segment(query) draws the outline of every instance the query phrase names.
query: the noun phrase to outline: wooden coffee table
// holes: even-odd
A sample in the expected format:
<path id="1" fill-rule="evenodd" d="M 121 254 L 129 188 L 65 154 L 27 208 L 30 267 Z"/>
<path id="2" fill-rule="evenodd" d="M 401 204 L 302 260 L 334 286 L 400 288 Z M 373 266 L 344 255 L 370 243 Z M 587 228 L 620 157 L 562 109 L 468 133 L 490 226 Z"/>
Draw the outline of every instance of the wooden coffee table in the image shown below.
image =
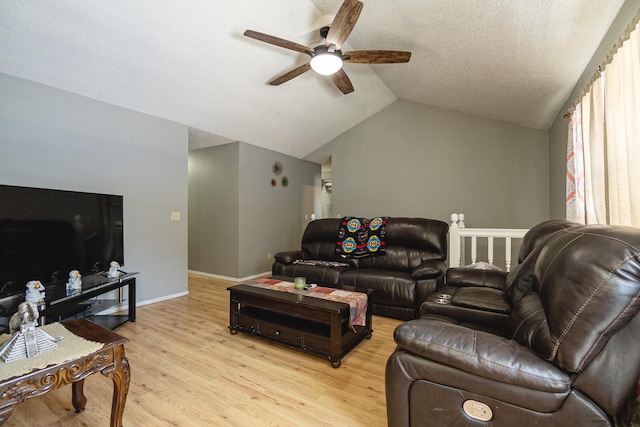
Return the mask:
<path id="1" fill-rule="evenodd" d="M 128 339 L 85 319 L 75 319 L 61 323 L 72 333 L 88 340 L 99 342 L 104 344 L 102 348 L 86 356 L 59 364 L 32 371 L 26 374 L 0 381 L 0 425 L 4 423 L 10 415 L 14 405 L 30 398 L 38 396 L 72 383 L 72 403 L 77 413 L 84 411 L 87 400 L 83 392 L 84 379 L 88 376 L 99 372 L 114 382 L 110 427 L 121 427 L 124 409 L 130 381 L 130 370 L 128 361 L 125 356 L 124 345 Z"/>
<path id="2" fill-rule="evenodd" d="M 270 340 L 328 359 L 334 369 L 340 366 L 342 357 L 354 348 L 365 338 L 370 338 L 373 332 L 371 310 L 367 309 L 365 326 L 349 326 L 350 304 L 297 294 L 242 284 L 228 288 L 230 295 L 230 333 L 235 334 L 239 331 Z"/>

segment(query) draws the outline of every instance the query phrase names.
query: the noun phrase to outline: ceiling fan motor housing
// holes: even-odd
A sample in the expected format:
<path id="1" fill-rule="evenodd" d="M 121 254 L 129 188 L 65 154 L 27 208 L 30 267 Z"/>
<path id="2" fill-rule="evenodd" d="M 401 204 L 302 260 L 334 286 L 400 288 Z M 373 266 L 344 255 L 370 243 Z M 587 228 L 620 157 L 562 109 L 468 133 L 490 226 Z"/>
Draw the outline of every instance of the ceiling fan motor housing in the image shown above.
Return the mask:
<path id="1" fill-rule="evenodd" d="M 321 45 L 314 48 L 313 51 L 308 51 L 309 54 L 312 58 L 317 55 L 322 54 L 328 53 L 329 54 L 333 54 L 340 57 L 340 58 L 344 60 L 349 58 L 348 57 L 343 55 L 342 51 L 340 49 L 336 49 L 333 45 L 329 46 Z"/>

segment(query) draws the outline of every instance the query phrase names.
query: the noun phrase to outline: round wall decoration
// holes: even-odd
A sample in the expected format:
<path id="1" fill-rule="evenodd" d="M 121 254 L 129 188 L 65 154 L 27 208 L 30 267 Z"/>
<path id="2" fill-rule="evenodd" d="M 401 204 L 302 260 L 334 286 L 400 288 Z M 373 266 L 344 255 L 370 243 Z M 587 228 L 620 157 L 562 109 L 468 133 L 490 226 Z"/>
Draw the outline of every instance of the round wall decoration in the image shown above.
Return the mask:
<path id="1" fill-rule="evenodd" d="M 287 187 L 289 183 L 289 181 L 287 177 L 285 177 L 287 176 L 283 177 L 281 181 L 282 187 Z"/>
<path id="2" fill-rule="evenodd" d="M 272 169 L 272 170 L 275 175 L 279 175 L 281 174 L 283 170 L 283 166 L 281 162 L 277 161 L 273 164 Z"/>
<path id="3" fill-rule="evenodd" d="M 275 187 L 277 183 L 275 179 L 271 179 L 271 186 L 274 187 Z"/>

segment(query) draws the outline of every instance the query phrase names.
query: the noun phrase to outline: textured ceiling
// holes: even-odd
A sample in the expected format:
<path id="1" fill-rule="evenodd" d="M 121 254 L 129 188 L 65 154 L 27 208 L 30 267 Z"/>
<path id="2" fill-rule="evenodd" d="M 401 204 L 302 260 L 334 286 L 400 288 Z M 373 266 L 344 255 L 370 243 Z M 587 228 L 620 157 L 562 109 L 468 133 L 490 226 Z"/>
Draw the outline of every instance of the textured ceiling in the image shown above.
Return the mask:
<path id="1" fill-rule="evenodd" d="M 239 140 L 297 157 L 304 156 L 399 99 L 545 129 L 551 125 L 625 0 L 400 0 L 396 1 L 364 0 L 364 9 L 343 50 L 376 49 L 405 50 L 413 52 L 410 63 L 377 65 L 344 64 L 356 92 L 343 96 L 327 78 L 309 72 L 275 88 L 265 83 L 307 60 L 308 56 L 244 37 L 242 33 L 248 28 L 309 46 L 320 44 L 319 27 L 330 23 L 342 0 L 156 0 L 152 1 L 114 0 L 4 0 L 0 2 L 0 72 L 16 76 L 191 126 L 192 149 Z"/>

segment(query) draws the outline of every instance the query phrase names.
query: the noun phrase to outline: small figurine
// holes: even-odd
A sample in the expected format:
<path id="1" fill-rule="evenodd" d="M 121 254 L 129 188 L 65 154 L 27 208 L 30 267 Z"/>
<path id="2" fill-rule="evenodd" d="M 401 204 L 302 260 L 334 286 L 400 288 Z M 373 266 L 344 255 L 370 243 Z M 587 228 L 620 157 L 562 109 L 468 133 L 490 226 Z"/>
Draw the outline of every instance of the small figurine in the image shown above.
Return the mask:
<path id="1" fill-rule="evenodd" d="M 33 280 L 26 283 L 25 301 L 30 302 L 39 303 L 43 303 L 45 299 L 45 287 L 41 283 L 41 281 Z"/>
<path id="2" fill-rule="evenodd" d="M 39 317 L 39 312 L 37 307 L 35 303 L 29 301 L 20 303 L 18 307 L 18 311 L 10 318 L 9 325 L 9 332 L 12 336 L 16 332 L 20 331 L 21 327 L 21 324 L 33 323 L 34 326 Z"/>
<path id="3" fill-rule="evenodd" d="M 61 336 L 56 339 L 36 326 L 39 315 L 37 304 L 27 301 L 22 303 L 18 307 L 18 312 L 13 315 L 10 320 L 9 326 L 12 337 L 0 346 L 0 359 L 6 363 L 23 359 L 29 357 L 35 357 L 41 353 L 55 349 L 59 346 L 56 344 L 65 338 Z"/>
<path id="4" fill-rule="evenodd" d="M 67 284 L 66 283 L 67 290 L 78 290 L 82 289 L 82 281 L 80 272 L 77 270 L 72 270 L 69 274 L 69 278 Z"/>
<path id="5" fill-rule="evenodd" d="M 115 279 L 119 277 L 120 273 L 119 269 L 120 265 L 117 261 L 113 261 L 110 263 L 110 267 L 107 274 L 107 277 L 111 279 Z"/>

